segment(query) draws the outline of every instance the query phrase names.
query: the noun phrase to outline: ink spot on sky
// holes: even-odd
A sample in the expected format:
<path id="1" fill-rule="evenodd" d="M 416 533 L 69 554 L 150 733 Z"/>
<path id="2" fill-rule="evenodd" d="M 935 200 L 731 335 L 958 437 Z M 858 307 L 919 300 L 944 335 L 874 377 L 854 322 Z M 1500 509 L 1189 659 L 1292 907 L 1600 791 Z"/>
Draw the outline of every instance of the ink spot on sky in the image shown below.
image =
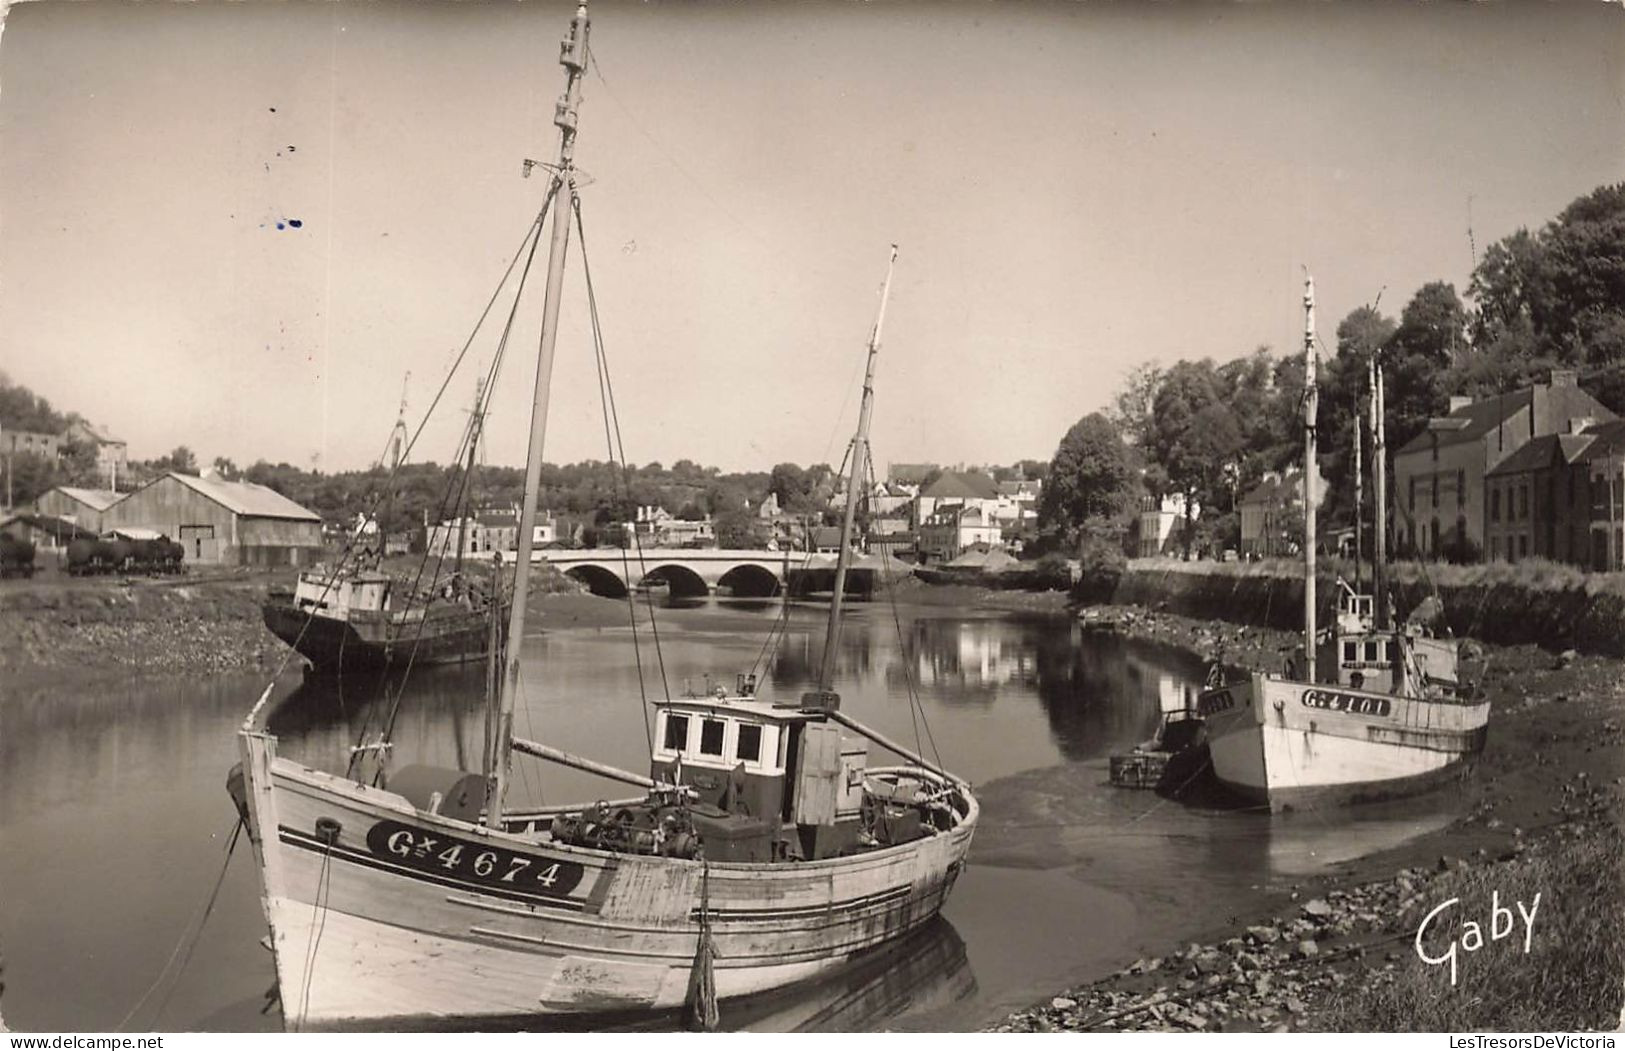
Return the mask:
<path id="1" fill-rule="evenodd" d="M 274 107 L 269 107 L 269 111 L 273 113 L 277 112 L 276 108 Z"/>
<path id="2" fill-rule="evenodd" d="M 285 224 L 279 220 L 276 224 L 276 229 L 281 230 L 285 229 Z"/>
<path id="3" fill-rule="evenodd" d="M 301 219 L 288 219 L 288 225 L 295 229 L 301 229 L 303 224 Z"/>
<path id="4" fill-rule="evenodd" d="M 289 153 L 295 152 L 297 148 L 293 145 L 286 146 L 286 148 Z"/>

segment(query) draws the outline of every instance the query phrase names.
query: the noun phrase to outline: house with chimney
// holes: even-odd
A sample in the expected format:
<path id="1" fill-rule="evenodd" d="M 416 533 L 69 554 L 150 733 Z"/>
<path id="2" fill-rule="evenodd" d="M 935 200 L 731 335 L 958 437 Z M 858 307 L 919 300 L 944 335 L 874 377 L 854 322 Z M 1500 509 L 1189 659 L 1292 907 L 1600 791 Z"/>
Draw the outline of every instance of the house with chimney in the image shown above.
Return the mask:
<path id="1" fill-rule="evenodd" d="M 1578 454 L 1572 442 L 1566 452 L 1561 442 L 1547 443 L 1498 476 L 1492 492 L 1489 475 L 1537 437 L 1580 434 L 1593 424 L 1613 420 L 1616 415 L 1579 387 L 1575 370 L 1553 369 L 1547 382 L 1475 401 L 1453 396 L 1447 415 L 1430 420 L 1424 431 L 1393 453 L 1393 484 L 1389 494 L 1396 547 L 1426 558 L 1482 556 L 1519 558 L 1520 543 L 1535 550 L 1535 534 L 1513 524 L 1535 521 L 1535 490 L 1524 491 L 1537 459 Z M 1500 552 L 1491 550 L 1491 524 Z"/>

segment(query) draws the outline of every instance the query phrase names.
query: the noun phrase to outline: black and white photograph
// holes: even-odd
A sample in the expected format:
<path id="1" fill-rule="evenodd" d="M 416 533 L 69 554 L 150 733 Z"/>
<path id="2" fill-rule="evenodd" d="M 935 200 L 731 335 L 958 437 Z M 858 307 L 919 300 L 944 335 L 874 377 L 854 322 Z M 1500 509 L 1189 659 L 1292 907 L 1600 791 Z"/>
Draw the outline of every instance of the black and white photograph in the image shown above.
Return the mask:
<path id="1" fill-rule="evenodd" d="M 1625 13 L 1621 2 L 994 0 L 29 0 L 0 8 L 0 1025 L 9 1047 L 200 1047 L 197 1034 L 619 1033 L 990 1034 L 1416 1034 L 1543 1035 L 1516 1046 L 1610 1048 L 1625 1016 Z"/>

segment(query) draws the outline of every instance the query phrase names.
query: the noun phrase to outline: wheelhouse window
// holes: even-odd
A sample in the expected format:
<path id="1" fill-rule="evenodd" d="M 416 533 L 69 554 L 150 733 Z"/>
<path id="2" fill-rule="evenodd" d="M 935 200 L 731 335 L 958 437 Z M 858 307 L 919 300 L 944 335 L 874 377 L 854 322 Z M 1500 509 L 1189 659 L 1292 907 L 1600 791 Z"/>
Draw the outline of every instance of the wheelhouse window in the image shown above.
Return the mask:
<path id="1" fill-rule="evenodd" d="M 726 724 L 721 720 L 706 719 L 702 721 L 699 749 L 700 754 L 721 757 L 723 753 L 724 736 Z"/>
<path id="2" fill-rule="evenodd" d="M 1364 647 L 1364 658 L 1367 663 L 1376 663 L 1379 659 L 1379 643 L 1373 640 L 1365 642 Z"/>
<path id="3" fill-rule="evenodd" d="M 687 716 L 668 713 L 664 739 L 664 748 L 682 753 L 687 748 L 689 720 Z"/>
<path id="4" fill-rule="evenodd" d="M 1343 644 L 1343 659 L 1345 663 L 1352 663 L 1358 660 L 1358 643 L 1352 640 L 1345 640 Z"/>
<path id="5" fill-rule="evenodd" d="M 762 729 L 760 725 L 741 723 L 738 728 L 735 753 L 738 760 L 755 762 L 760 760 L 761 753 Z"/>

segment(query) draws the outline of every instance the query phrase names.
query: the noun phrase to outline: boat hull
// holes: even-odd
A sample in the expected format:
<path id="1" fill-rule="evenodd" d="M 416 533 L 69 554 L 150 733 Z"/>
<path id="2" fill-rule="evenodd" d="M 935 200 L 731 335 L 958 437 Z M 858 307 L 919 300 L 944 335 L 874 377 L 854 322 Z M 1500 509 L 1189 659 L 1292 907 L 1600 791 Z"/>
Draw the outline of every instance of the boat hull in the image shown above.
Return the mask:
<path id="1" fill-rule="evenodd" d="M 796 864 L 739 864 L 620 854 L 556 844 L 534 834 L 490 830 L 418 810 L 400 796 L 316 771 L 274 756 L 275 738 L 247 731 L 243 739 L 247 803 L 287 1029 L 309 1029 L 437 1019 L 669 1010 L 685 1005 L 700 933 L 701 902 L 705 900 L 716 951 L 714 979 L 718 999 L 751 995 L 814 978 L 920 927 L 938 914 L 964 862 L 976 821 L 974 799 L 958 827 L 906 844 L 848 857 Z M 552 877 L 549 884 L 525 883 L 532 874 Z"/>
<path id="2" fill-rule="evenodd" d="M 446 664 L 485 659 L 490 632 L 488 611 L 448 607 L 431 610 L 421 620 L 399 621 L 384 615 L 354 615 L 349 619 L 310 615 L 287 602 L 269 601 L 261 607 L 265 627 L 322 671 L 344 671 L 385 668 L 391 666 Z"/>
<path id="3" fill-rule="evenodd" d="M 1336 685 L 1303 683 L 1257 675 L 1249 682 L 1202 693 L 1197 702 L 1206 720 L 1210 755 L 1216 779 L 1232 793 L 1272 811 L 1373 801 L 1420 793 L 1458 776 L 1464 763 L 1483 750 L 1489 703 L 1397 696 Z"/>

